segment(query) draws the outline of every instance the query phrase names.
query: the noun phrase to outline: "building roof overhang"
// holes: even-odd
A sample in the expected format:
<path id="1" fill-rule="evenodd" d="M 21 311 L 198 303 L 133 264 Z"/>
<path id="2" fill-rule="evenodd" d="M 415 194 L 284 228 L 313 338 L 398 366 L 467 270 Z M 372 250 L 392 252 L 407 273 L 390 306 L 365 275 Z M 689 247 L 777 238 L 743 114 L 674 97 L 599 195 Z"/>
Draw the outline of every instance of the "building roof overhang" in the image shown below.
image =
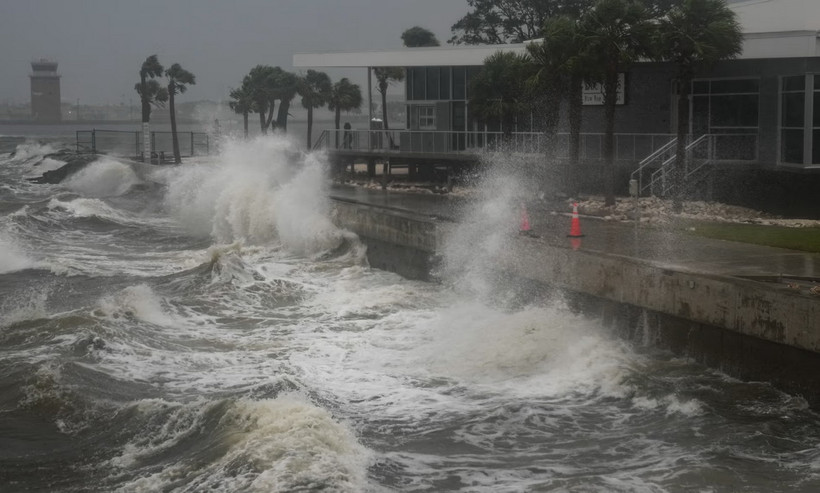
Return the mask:
<path id="1" fill-rule="evenodd" d="M 523 53 L 526 49 L 526 44 L 509 44 L 506 45 L 456 46 L 424 48 L 405 48 L 387 51 L 343 52 L 317 53 L 298 53 L 293 55 L 293 67 L 402 67 L 425 66 L 482 66 L 487 57 L 499 51 L 508 51 Z"/>

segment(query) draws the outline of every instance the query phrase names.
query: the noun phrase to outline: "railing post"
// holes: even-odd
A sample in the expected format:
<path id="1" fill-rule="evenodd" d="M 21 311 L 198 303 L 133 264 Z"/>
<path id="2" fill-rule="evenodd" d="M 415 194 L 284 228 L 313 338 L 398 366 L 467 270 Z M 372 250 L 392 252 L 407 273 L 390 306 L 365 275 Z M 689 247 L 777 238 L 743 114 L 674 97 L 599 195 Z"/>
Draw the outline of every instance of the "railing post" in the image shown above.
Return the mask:
<path id="1" fill-rule="evenodd" d="M 194 149 L 194 132 L 190 132 L 190 150 L 192 158 L 195 154 Z"/>
<path id="2" fill-rule="evenodd" d="M 92 137 L 92 151 L 95 155 L 97 153 L 96 144 L 96 129 L 92 129 L 92 133 L 91 131 Z"/>

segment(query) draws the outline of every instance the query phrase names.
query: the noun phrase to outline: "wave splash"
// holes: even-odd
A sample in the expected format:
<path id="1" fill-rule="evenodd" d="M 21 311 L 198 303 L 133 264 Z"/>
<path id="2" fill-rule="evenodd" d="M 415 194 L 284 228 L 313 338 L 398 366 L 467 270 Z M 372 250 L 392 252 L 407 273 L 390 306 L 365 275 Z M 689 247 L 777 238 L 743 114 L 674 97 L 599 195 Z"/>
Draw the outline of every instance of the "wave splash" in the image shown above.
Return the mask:
<path id="1" fill-rule="evenodd" d="M 370 455 L 347 427 L 335 421 L 328 412 L 314 405 L 296 392 L 271 399 L 258 400 L 242 399 L 205 405 L 198 403 L 180 406 L 159 400 L 145 400 L 137 404 L 135 420 L 144 422 L 149 431 L 125 446 L 121 455 L 110 461 L 115 476 L 146 466 L 167 455 L 169 450 L 178 450 L 181 443 L 189 443 L 188 449 L 193 456 L 157 471 L 153 468 L 145 467 L 150 472 L 122 486 L 118 491 L 152 491 L 167 490 L 185 483 L 187 491 L 323 491 L 356 492 L 365 490 Z M 207 444 L 194 444 L 203 426 L 214 428 Z M 202 467 L 191 467 L 198 462 Z"/>
<path id="2" fill-rule="evenodd" d="M 335 249 L 348 237 L 332 224 L 328 216 L 329 205 L 326 192 L 326 162 L 320 154 L 301 154 L 294 144 L 281 136 L 262 136 L 250 141 L 230 140 L 225 142 L 218 160 L 169 171 L 165 177 L 168 188 L 165 200 L 166 209 L 192 233 L 211 236 L 215 241 L 222 243 L 241 242 L 251 244 L 264 244 L 278 239 L 288 250 L 298 254 L 312 254 Z"/>
<path id="3" fill-rule="evenodd" d="M 68 189 L 87 197 L 110 197 L 123 195 L 133 187 L 141 182 L 134 170 L 129 165 L 111 158 L 103 157 L 70 176 L 63 184 Z"/>

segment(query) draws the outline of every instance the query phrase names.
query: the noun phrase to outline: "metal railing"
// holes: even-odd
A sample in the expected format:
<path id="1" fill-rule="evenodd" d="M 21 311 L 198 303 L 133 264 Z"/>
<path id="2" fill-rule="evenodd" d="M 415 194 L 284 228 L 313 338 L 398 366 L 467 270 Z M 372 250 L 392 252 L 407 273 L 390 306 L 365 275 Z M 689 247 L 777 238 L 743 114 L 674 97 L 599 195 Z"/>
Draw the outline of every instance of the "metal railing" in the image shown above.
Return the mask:
<path id="1" fill-rule="evenodd" d="M 690 187 L 705 179 L 711 172 L 715 164 L 747 163 L 757 161 L 758 155 L 757 134 L 704 134 L 686 145 L 681 181 L 681 186 Z M 636 170 L 632 172 L 630 179 L 635 182 L 633 195 L 642 195 L 648 192 L 652 195 L 665 196 L 672 192 L 677 185 L 674 179 L 677 138 L 667 144 L 643 159 Z M 643 180 L 645 173 L 650 173 L 648 181 Z"/>
<path id="2" fill-rule="evenodd" d="M 76 152 L 103 153 L 144 159 L 142 141 L 142 131 L 130 131 L 94 129 L 76 131 Z M 181 156 L 188 157 L 199 155 L 208 155 L 210 151 L 210 141 L 208 133 L 198 132 L 177 132 Z M 152 158 L 156 159 L 160 156 L 173 156 L 172 132 L 166 131 L 151 131 L 151 142 Z"/>
<path id="3" fill-rule="evenodd" d="M 485 151 L 501 151 L 513 153 L 536 153 L 553 152 L 558 159 L 569 158 L 570 133 L 559 133 L 549 136 L 541 132 L 514 132 L 508 135 L 501 132 L 468 131 L 380 130 L 325 130 L 313 146 L 313 150 L 336 150 L 363 153 L 442 154 L 459 153 L 474 154 Z M 621 161 L 635 161 L 668 143 L 673 135 L 663 134 L 618 133 L 615 137 L 615 159 Z M 581 133 L 580 138 L 580 160 L 599 160 L 604 158 L 603 147 L 605 133 Z"/>

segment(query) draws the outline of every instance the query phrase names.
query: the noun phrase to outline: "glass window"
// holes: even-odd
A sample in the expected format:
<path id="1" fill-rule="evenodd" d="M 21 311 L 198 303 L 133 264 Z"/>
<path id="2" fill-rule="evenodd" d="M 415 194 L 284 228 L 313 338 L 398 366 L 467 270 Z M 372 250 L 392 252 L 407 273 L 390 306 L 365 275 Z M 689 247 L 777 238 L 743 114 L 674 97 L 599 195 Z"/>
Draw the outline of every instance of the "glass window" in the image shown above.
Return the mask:
<path id="1" fill-rule="evenodd" d="M 466 87 L 467 85 L 466 98 L 464 99 L 469 99 L 470 95 L 469 92 L 469 88 L 470 84 L 475 78 L 482 68 L 481 66 L 471 66 L 467 67 L 466 78 Z"/>
<path id="2" fill-rule="evenodd" d="M 426 97 L 426 72 L 425 67 L 415 67 L 412 69 L 413 75 L 413 100 L 424 100 Z"/>
<path id="3" fill-rule="evenodd" d="M 440 99 L 445 100 L 450 100 L 450 67 L 442 67 L 440 73 Z"/>
<path id="4" fill-rule="evenodd" d="M 440 71 L 439 67 L 427 67 L 426 72 L 427 77 L 426 80 L 426 100 L 439 100 L 440 79 L 439 75 Z"/>
<path id="5" fill-rule="evenodd" d="M 465 80 L 466 72 L 465 67 L 453 67 L 452 71 L 453 77 L 453 96 L 452 96 L 454 100 L 462 100 L 466 99 L 466 84 Z"/>
<path id="6" fill-rule="evenodd" d="M 801 75 L 797 76 L 783 77 L 782 82 L 784 92 L 791 91 L 799 91 L 801 92 L 805 90 L 805 76 Z"/>
<path id="7" fill-rule="evenodd" d="M 813 127 L 820 127 L 820 91 L 815 91 L 813 94 Z M 815 75 L 815 83 L 816 85 L 819 78 L 820 80 L 820 74 Z"/>
<path id="8" fill-rule="evenodd" d="M 802 128 L 804 125 L 804 120 L 805 98 L 804 93 L 800 92 L 801 93 L 784 93 L 782 96 L 782 119 L 781 124 L 785 127 L 795 127 Z"/>
<path id="9" fill-rule="evenodd" d="M 813 143 L 812 160 L 812 164 L 820 164 L 820 129 L 814 129 L 813 132 Z"/>
<path id="10" fill-rule="evenodd" d="M 756 79 L 738 79 L 734 80 L 711 80 L 711 94 L 727 94 L 750 93 L 757 93 L 759 89 L 759 81 Z"/>
<path id="11" fill-rule="evenodd" d="M 711 118 L 710 123 L 711 127 L 756 127 L 758 124 L 758 94 L 752 95 L 714 95 L 711 99 Z"/>
<path id="12" fill-rule="evenodd" d="M 424 106 L 418 106 L 418 128 L 424 130 L 435 130 L 436 126 L 435 111 L 435 106 L 429 105 Z"/>
<path id="13" fill-rule="evenodd" d="M 709 81 L 695 81 L 693 83 L 692 90 L 693 94 L 709 94 Z"/>
<path id="14" fill-rule="evenodd" d="M 405 92 L 407 100 L 414 100 L 413 93 L 413 87 L 412 83 L 413 77 L 413 72 L 411 68 L 406 71 L 405 84 Z"/>
<path id="15" fill-rule="evenodd" d="M 781 133 L 781 154 L 783 162 L 803 164 L 804 133 L 803 129 L 783 129 Z"/>
<path id="16" fill-rule="evenodd" d="M 452 103 L 452 129 L 458 131 L 462 131 L 466 130 L 466 106 L 463 101 L 460 101 Z"/>

